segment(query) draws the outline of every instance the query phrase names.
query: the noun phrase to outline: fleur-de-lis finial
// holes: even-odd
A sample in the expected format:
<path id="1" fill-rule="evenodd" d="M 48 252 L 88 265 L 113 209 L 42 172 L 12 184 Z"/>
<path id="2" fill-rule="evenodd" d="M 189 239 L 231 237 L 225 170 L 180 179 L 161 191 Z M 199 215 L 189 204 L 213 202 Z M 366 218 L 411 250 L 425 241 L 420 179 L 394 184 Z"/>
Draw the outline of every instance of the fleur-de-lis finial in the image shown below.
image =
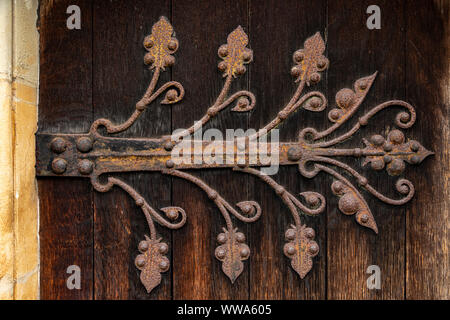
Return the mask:
<path id="1" fill-rule="evenodd" d="M 218 56 L 224 60 L 218 64 L 219 70 L 223 72 L 223 77 L 230 76 L 242 75 L 245 73 L 246 69 L 244 65 L 250 63 L 253 58 L 253 54 L 252 50 L 246 47 L 248 43 L 248 37 L 240 25 L 234 31 L 230 33 L 227 39 L 227 44 L 222 45 L 218 50 Z"/>

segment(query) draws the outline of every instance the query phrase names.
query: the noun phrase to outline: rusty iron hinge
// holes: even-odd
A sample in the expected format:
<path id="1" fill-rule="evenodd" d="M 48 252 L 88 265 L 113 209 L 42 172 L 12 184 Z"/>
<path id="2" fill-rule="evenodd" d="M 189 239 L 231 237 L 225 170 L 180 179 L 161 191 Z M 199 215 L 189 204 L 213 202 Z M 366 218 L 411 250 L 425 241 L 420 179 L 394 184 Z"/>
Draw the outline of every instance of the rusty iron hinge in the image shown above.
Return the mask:
<path id="1" fill-rule="evenodd" d="M 369 165 L 374 170 L 386 169 L 389 175 L 401 175 L 406 163 L 417 165 L 433 153 L 427 150 L 417 141 L 405 139 L 404 133 L 398 129 L 393 129 L 385 135 L 375 135 L 363 140 L 365 146 L 348 149 L 334 147 L 351 137 L 377 113 L 392 106 L 400 106 L 406 110 L 396 116 L 395 125 L 402 130 L 411 127 L 416 119 L 415 109 L 407 102 L 394 100 L 382 103 L 358 119 L 357 123 L 347 132 L 334 138 L 327 138 L 355 113 L 373 84 L 376 73 L 357 80 L 352 88 L 344 88 L 336 94 L 336 107 L 329 111 L 328 117 L 332 124 L 323 132 L 310 127 L 300 130 L 298 141 L 261 144 L 252 150 L 249 141 L 265 135 L 280 124 L 291 114 L 300 108 L 315 112 L 323 111 L 327 105 L 327 98 L 317 90 L 303 94 L 304 89 L 318 83 L 321 78 L 320 73 L 329 67 L 329 60 L 324 56 L 325 44 L 318 32 L 306 40 L 303 48 L 293 54 L 294 67 L 290 70 L 298 86 L 291 99 L 271 122 L 244 139 L 241 147 L 237 138 L 233 143 L 233 163 L 217 164 L 204 157 L 202 161 L 182 163 L 172 160 L 173 150 L 226 107 L 234 104 L 232 111 L 243 112 L 252 110 L 256 103 L 255 95 L 245 89 L 229 95 L 230 85 L 234 78 L 246 72 L 245 64 L 252 62 L 253 52 L 247 47 L 248 37 L 240 26 L 230 33 L 225 44 L 219 47 L 218 54 L 222 61 L 217 65 L 226 81 L 215 102 L 197 124 L 176 134 L 154 138 L 117 138 L 108 135 L 127 130 L 139 117 L 147 107 L 165 92 L 161 104 L 172 104 L 181 100 L 185 94 L 183 86 L 175 81 L 169 81 L 156 90 L 160 73 L 175 63 L 173 55 L 180 45 L 167 18 L 161 17 L 144 41 L 144 46 L 147 51 L 143 61 L 153 70 L 153 77 L 142 99 L 137 102 L 133 113 L 125 123 L 115 124 L 107 119 L 98 119 L 93 123 L 89 132 L 84 134 L 37 134 L 37 176 L 87 177 L 98 192 L 107 192 L 114 186 L 118 186 L 131 196 L 145 215 L 151 233 L 140 242 L 138 248 L 141 253 L 135 259 L 136 266 L 141 272 L 141 281 L 149 292 L 161 282 L 161 273 L 169 270 L 168 247 L 157 235 L 154 222 L 171 229 L 178 229 L 186 223 L 187 213 L 181 207 L 164 207 L 160 212 L 151 207 L 144 197 L 123 180 L 114 177 L 113 173 L 131 171 L 158 171 L 163 174 L 187 180 L 200 187 L 217 206 L 227 224 L 217 238 L 216 258 L 221 261 L 223 271 L 233 283 L 243 271 L 243 260 L 249 259 L 250 251 L 243 233 L 233 226 L 231 216 L 245 222 L 254 222 L 261 216 L 261 208 L 256 201 L 242 201 L 233 206 L 207 184 L 183 169 L 229 168 L 256 176 L 269 185 L 287 206 L 293 218 L 293 223 L 285 232 L 284 254 L 290 259 L 292 267 L 303 279 L 312 267 L 312 258 L 318 254 L 320 246 L 314 241 L 315 231 L 301 222 L 301 214 L 316 215 L 325 209 L 325 199 L 319 192 L 300 192 L 301 201 L 260 169 L 264 165 L 259 161 L 250 161 L 252 152 L 258 153 L 262 147 L 273 152 L 278 152 L 279 165 L 297 165 L 302 176 L 313 179 L 322 170 L 335 178 L 330 188 L 339 199 L 338 206 L 340 211 L 347 215 L 354 215 L 357 223 L 378 233 L 378 228 L 372 213 L 357 187 L 363 188 L 381 201 L 393 205 L 403 205 L 414 196 L 414 186 L 410 181 L 402 178 L 397 181 L 395 188 L 403 196 L 399 199 L 392 199 L 378 192 L 364 176 L 350 166 L 336 159 L 336 157 L 354 157 L 363 159 L 363 165 Z M 341 170 L 356 179 L 356 186 L 335 169 Z M 201 153 L 212 141 L 194 141 L 199 144 Z M 98 131 L 99 127 L 106 127 L 106 135 Z M 197 151 L 191 149 L 193 158 Z"/>

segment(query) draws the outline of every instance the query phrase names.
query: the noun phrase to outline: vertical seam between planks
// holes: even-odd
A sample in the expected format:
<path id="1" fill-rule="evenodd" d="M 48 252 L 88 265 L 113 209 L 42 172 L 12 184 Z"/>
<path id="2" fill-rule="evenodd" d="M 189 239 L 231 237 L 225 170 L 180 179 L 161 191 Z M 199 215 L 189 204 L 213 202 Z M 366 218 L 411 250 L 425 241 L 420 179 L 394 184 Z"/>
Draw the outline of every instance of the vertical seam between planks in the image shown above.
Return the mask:
<path id="1" fill-rule="evenodd" d="M 328 206 L 326 206 L 325 213 L 325 217 L 324 221 L 325 225 L 325 260 L 325 276 L 324 274 L 325 278 L 324 280 L 325 284 L 325 300 L 329 300 L 328 295 L 328 268 L 329 264 L 328 245 Z M 325 39 L 328 43 L 329 18 L 328 11 L 329 7 L 329 3 L 328 0 L 326 0 L 326 11 L 325 18 L 326 24 L 325 35 Z M 326 78 L 325 91 L 327 94 L 328 97 L 329 95 L 328 71 L 329 69 L 327 67 L 326 72 Z M 328 56 L 329 48 L 328 44 L 327 44 L 326 48 L 327 52 L 327 56 Z"/>
<path id="2" fill-rule="evenodd" d="M 174 230 L 170 231 L 171 235 L 170 239 L 171 243 L 171 258 L 170 256 L 171 264 L 171 271 L 170 276 L 171 280 L 170 289 L 170 299 L 174 301 L 174 267 L 173 269 L 174 263 Z M 169 0 L 169 8 L 170 20 L 173 26 L 175 24 L 173 20 L 174 15 L 173 14 L 173 0 Z M 169 176 L 170 194 L 170 205 L 172 205 L 173 201 L 173 180 L 172 176 Z M 173 124 L 173 105 L 170 109 L 170 130 L 169 134 L 171 135 L 172 134 L 174 125 Z M 173 80 L 173 70 L 171 67 L 170 72 L 170 78 L 172 82 Z"/>
<path id="3" fill-rule="evenodd" d="M 407 78 L 408 71 L 407 68 L 407 62 L 408 58 L 407 51 L 407 17 L 406 13 L 407 9 L 407 1 L 403 0 L 403 9 L 404 41 L 404 71 L 405 69 L 404 78 L 404 96 L 406 101 L 408 101 Z M 405 207 L 404 212 L 404 252 L 404 274 L 403 276 L 404 280 L 403 297 L 405 301 L 407 297 L 407 257 L 408 253 L 407 248 L 408 248 L 407 244 L 408 228 L 408 217 L 407 215 L 408 211 Z"/>
<path id="4" fill-rule="evenodd" d="M 250 259 L 247 265 L 248 269 L 247 290 L 248 290 L 247 295 L 247 296 L 250 301 L 251 291 L 251 268 L 252 264 Z M 251 39 L 251 35 L 250 28 L 251 25 L 250 20 L 250 6 L 251 0 L 247 0 L 246 5 L 247 3 L 247 30 L 249 39 Z M 245 175 L 246 183 L 246 198 L 249 199 L 250 193 L 249 179 L 248 175 Z M 247 86 L 247 90 L 250 91 L 251 75 L 251 70 L 250 63 L 248 67 Z M 246 114 L 247 130 L 249 129 L 250 125 L 250 113 Z M 247 224 L 246 226 L 247 230 L 247 234 L 249 234 L 249 232 L 248 231 L 252 228 Z M 251 238 L 249 236 L 249 244 L 251 248 L 252 244 L 250 241 Z"/>
<path id="5" fill-rule="evenodd" d="M 91 227 L 92 233 L 92 277 L 91 281 L 92 285 L 92 295 L 91 300 L 95 300 L 95 196 L 92 184 L 90 184 L 91 201 L 92 223 Z M 92 1 L 91 4 L 91 123 L 93 122 L 95 114 L 94 111 L 94 2 L 96 1 Z"/>

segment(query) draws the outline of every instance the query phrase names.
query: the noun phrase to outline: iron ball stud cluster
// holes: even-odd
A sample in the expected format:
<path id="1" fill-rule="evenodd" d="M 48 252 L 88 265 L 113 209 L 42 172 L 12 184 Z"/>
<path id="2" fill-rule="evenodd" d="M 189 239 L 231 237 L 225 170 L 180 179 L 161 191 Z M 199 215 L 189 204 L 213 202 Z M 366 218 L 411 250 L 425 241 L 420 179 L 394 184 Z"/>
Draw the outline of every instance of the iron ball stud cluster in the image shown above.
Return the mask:
<path id="1" fill-rule="evenodd" d="M 52 161 L 51 166 L 53 173 L 60 175 L 66 172 L 68 168 L 68 161 L 63 158 L 64 154 L 69 151 L 72 147 L 69 142 L 65 139 L 61 137 L 55 137 L 50 143 L 50 149 L 57 155 Z M 79 137 L 76 142 L 76 148 L 79 152 L 83 153 L 87 153 L 91 151 L 93 147 L 93 142 L 91 138 L 87 137 Z M 78 161 L 77 168 L 80 173 L 84 175 L 88 175 L 92 173 L 94 168 L 94 163 L 90 160 L 86 159 L 82 159 Z"/>

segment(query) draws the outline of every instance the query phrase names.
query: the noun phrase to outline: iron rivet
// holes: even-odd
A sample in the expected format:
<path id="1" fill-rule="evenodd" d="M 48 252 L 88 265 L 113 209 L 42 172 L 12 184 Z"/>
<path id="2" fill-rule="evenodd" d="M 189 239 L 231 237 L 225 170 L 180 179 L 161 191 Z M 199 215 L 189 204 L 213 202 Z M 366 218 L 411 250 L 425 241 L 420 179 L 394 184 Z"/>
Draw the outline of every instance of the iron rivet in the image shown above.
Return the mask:
<path id="1" fill-rule="evenodd" d="M 226 253 L 224 249 L 221 248 L 217 250 L 216 253 L 217 257 L 219 258 L 223 258 L 225 257 L 225 253 Z"/>
<path id="2" fill-rule="evenodd" d="M 158 250 L 161 254 L 164 254 L 168 252 L 168 245 L 165 243 L 160 243 Z"/>
<path id="3" fill-rule="evenodd" d="M 295 239 L 296 233 L 297 232 L 293 229 L 289 229 L 285 232 L 285 236 L 286 240 L 291 240 Z"/>
<path id="4" fill-rule="evenodd" d="M 61 158 L 55 158 L 52 162 L 52 170 L 54 173 L 61 174 L 65 172 L 67 167 L 67 161 Z"/>
<path id="5" fill-rule="evenodd" d="M 223 45 L 219 48 L 218 53 L 218 55 L 221 57 L 226 57 L 228 54 L 228 50 L 227 45 Z"/>
<path id="6" fill-rule="evenodd" d="M 389 163 L 393 160 L 392 156 L 388 155 L 385 155 L 383 158 L 383 159 L 385 163 Z"/>
<path id="7" fill-rule="evenodd" d="M 371 168 L 374 170 L 381 170 L 383 169 L 385 164 L 383 160 L 381 159 L 375 159 L 371 161 Z"/>
<path id="8" fill-rule="evenodd" d="M 138 249 L 142 252 L 144 252 L 148 250 L 149 246 L 147 241 L 141 241 L 138 246 Z"/>
<path id="9" fill-rule="evenodd" d="M 393 160 L 388 168 L 391 175 L 397 175 L 401 173 L 405 169 L 405 165 L 403 160 L 399 159 L 393 159 Z"/>
<path id="10" fill-rule="evenodd" d="M 248 204 L 244 204 L 246 205 L 243 205 L 241 209 L 242 209 L 243 213 L 248 215 L 249 214 L 251 213 L 252 207 L 252 206 Z"/>
<path id="11" fill-rule="evenodd" d="M 168 210 L 166 213 L 166 215 L 169 219 L 173 221 L 177 219 L 179 215 L 178 211 L 173 209 L 172 210 Z"/>
<path id="12" fill-rule="evenodd" d="M 405 123 L 409 121 L 408 120 L 410 119 L 410 117 L 409 113 L 405 112 L 401 112 L 403 113 L 400 113 L 399 117 L 401 122 Z"/>
<path id="13" fill-rule="evenodd" d="M 295 77 L 299 77 L 301 74 L 301 69 L 298 67 L 296 66 L 292 68 L 291 71 L 291 75 Z"/>
<path id="14" fill-rule="evenodd" d="M 344 189 L 344 185 L 343 183 L 339 181 L 334 181 L 336 182 L 333 182 L 331 186 L 332 190 L 335 194 L 340 194 Z"/>
<path id="15" fill-rule="evenodd" d="M 357 212 L 360 206 L 358 201 L 351 193 L 347 193 L 340 198 L 338 203 L 338 207 L 342 212 L 343 213 L 347 215 L 351 215 Z"/>
<path id="16" fill-rule="evenodd" d="M 311 82 L 316 83 L 318 83 L 320 81 L 321 77 L 319 73 L 313 73 L 310 77 Z"/>
<path id="17" fill-rule="evenodd" d="M 249 253 L 249 249 L 245 248 L 242 248 L 240 251 L 241 258 L 242 257 L 246 257 L 248 256 L 250 252 Z"/>
<path id="18" fill-rule="evenodd" d="M 363 186 L 367 185 L 368 181 L 365 177 L 360 177 L 362 178 L 358 179 L 358 184 L 362 186 Z"/>
<path id="19" fill-rule="evenodd" d="M 416 142 L 411 142 L 410 147 L 412 151 L 417 152 L 419 149 L 419 144 Z"/>
<path id="20" fill-rule="evenodd" d="M 91 150 L 93 146 L 93 142 L 91 138 L 87 137 L 82 137 L 78 139 L 76 144 L 79 151 L 86 153 L 90 151 Z"/>
<path id="21" fill-rule="evenodd" d="M 294 61 L 298 63 L 302 61 L 304 59 L 304 55 L 303 52 L 299 51 L 296 51 L 294 54 Z"/>
<path id="22" fill-rule="evenodd" d="M 317 64 L 317 67 L 321 69 L 325 68 L 327 64 L 327 60 L 322 58 L 322 60 L 321 58 Z"/>
<path id="23" fill-rule="evenodd" d="M 316 195 L 312 194 L 306 197 L 306 201 L 309 205 L 313 206 L 313 207 L 318 205 L 319 203 L 319 199 Z"/>
<path id="24" fill-rule="evenodd" d="M 173 51 L 174 50 L 177 48 L 177 42 L 175 40 L 171 40 L 168 44 L 168 48 Z"/>
<path id="25" fill-rule="evenodd" d="M 246 71 L 246 67 L 241 65 L 242 66 L 238 66 L 236 70 L 236 73 L 239 75 L 243 75 Z"/>
<path id="26" fill-rule="evenodd" d="M 159 265 L 160 269 L 163 270 L 167 270 L 167 269 L 169 266 L 167 261 L 164 260 L 160 262 Z"/>
<path id="27" fill-rule="evenodd" d="M 221 61 L 218 65 L 218 69 L 223 72 L 227 69 L 227 65 L 225 61 Z"/>
<path id="28" fill-rule="evenodd" d="M 294 147 L 290 147 L 287 152 L 287 156 L 289 161 L 297 161 L 301 158 L 302 152 L 301 148 L 296 146 L 292 146 Z"/>
<path id="29" fill-rule="evenodd" d="M 369 220 L 369 216 L 366 214 L 362 214 L 360 217 L 360 221 L 363 223 L 367 223 Z"/>
<path id="30" fill-rule="evenodd" d="M 362 117 L 360 118 L 359 119 L 359 124 L 362 126 L 366 126 L 368 123 L 367 119 Z"/>
<path id="31" fill-rule="evenodd" d="M 365 90 L 367 87 L 367 83 L 366 81 L 362 81 L 359 83 L 359 87 L 361 90 Z"/>
<path id="32" fill-rule="evenodd" d="M 237 103 L 237 107 L 241 109 L 243 109 L 249 106 L 250 105 L 250 101 L 246 97 L 242 97 L 238 99 Z"/>
<path id="33" fill-rule="evenodd" d="M 305 236 L 309 239 L 313 239 L 315 236 L 315 231 L 311 228 L 306 228 L 305 231 Z"/>
<path id="34" fill-rule="evenodd" d="M 173 148 L 173 143 L 171 141 L 167 141 L 166 143 L 165 141 L 164 148 L 166 151 L 171 151 Z"/>
<path id="35" fill-rule="evenodd" d="M 174 163 L 173 161 L 169 159 L 169 160 L 166 161 L 166 167 L 168 168 L 172 168 L 174 167 Z"/>
<path id="36" fill-rule="evenodd" d="M 65 140 L 63 138 L 57 137 L 58 138 L 54 138 L 51 143 L 51 150 L 56 153 L 63 153 L 66 149 L 67 148 L 67 144 Z"/>
<path id="37" fill-rule="evenodd" d="M 321 99 L 317 97 L 314 97 L 310 99 L 309 103 L 309 107 L 310 107 L 314 109 L 319 108 L 322 102 L 322 100 Z"/>
<path id="38" fill-rule="evenodd" d="M 383 148 L 384 150 L 384 151 L 388 152 L 392 151 L 393 147 L 392 144 L 388 143 L 386 143 Z"/>
<path id="39" fill-rule="evenodd" d="M 149 65 L 153 64 L 155 61 L 155 59 L 153 55 L 150 52 L 148 53 L 144 56 L 144 64 Z"/>
<path id="40" fill-rule="evenodd" d="M 149 37 L 147 37 L 144 39 L 144 43 L 143 43 L 145 48 L 150 49 L 154 44 L 153 40 L 150 40 Z"/>
<path id="41" fill-rule="evenodd" d="M 145 202 L 142 198 L 138 198 L 136 201 L 136 205 L 140 207 L 141 207 L 143 206 Z"/>
<path id="42" fill-rule="evenodd" d="M 217 237 L 217 241 L 221 244 L 225 243 L 227 239 L 226 234 L 224 233 L 220 233 Z"/>
<path id="43" fill-rule="evenodd" d="M 390 141 L 394 144 L 399 144 L 403 143 L 405 138 L 404 137 L 404 133 L 399 130 L 392 130 L 389 134 L 388 136 Z"/>
<path id="44" fill-rule="evenodd" d="M 373 145 L 377 146 L 381 146 L 385 141 L 384 137 L 380 135 L 373 135 L 370 139 Z"/>
<path id="45" fill-rule="evenodd" d="M 87 159 L 84 159 L 79 162 L 79 166 L 78 168 L 79 172 L 86 175 L 91 173 L 93 170 L 93 162 Z"/>
<path id="46" fill-rule="evenodd" d="M 246 239 L 244 234 L 240 232 L 237 232 L 235 236 L 237 241 L 241 243 L 243 243 L 245 240 Z"/>
<path id="47" fill-rule="evenodd" d="M 329 115 L 331 119 L 336 121 L 337 120 L 340 118 L 341 114 L 340 110 L 338 109 L 334 109 L 330 111 Z"/>
<path id="48" fill-rule="evenodd" d="M 316 246 L 318 245 L 314 243 L 310 245 L 309 250 L 310 254 L 316 254 L 319 250 L 318 246 Z"/>
<path id="49" fill-rule="evenodd" d="M 245 51 L 242 56 L 242 57 L 245 62 L 249 62 L 251 60 L 252 56 L 251 51 Z"/>
<path id="50" fill-rule="evenodd" d="M 341 115 L 341 111 L 338 109 L 334 109 L 332 110 L 331 110 L 329 114 L 331 119 L 335 121 L 338 120 Z"/>
<path id="51" fill-rule="evenodd" d="M 294 246 L 290 245 L 287 247 L 287 253 L 290 255 L 294 255 L 296 251 Z"/>
<path id="52" fill-rule="evenodd" d="M 145 266 L 145 258 L 141 256 L 137 258 L 136 261 L 136 266 L 141 267 Z"/>
<path id="53" fill-rule="evenodd" d="M 172 102 L 175 101 L 178 95 L 176 90 L 172 89 L 168 91 L 166 95 L 167 100 Z"/>
<path id="54" fill-rule="evenodd" d="M 352 104 L 355 97 L 355 92 L 352 90 L 348 88 L 344 88 L 340 90 L 339 90 L 337 94 L 336 95 L 336 101 L 339 106 L 345 109 L 349 108 Z"/>

